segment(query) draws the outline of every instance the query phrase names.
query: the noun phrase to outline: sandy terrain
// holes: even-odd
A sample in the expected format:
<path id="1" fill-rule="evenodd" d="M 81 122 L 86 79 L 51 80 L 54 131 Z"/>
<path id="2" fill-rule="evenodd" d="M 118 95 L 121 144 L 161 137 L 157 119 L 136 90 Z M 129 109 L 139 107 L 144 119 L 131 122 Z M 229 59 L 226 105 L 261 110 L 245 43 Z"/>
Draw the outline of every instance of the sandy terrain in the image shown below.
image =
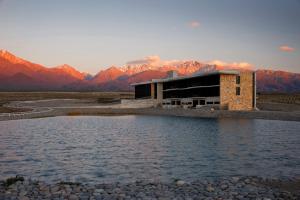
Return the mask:
<path id="1" fill-rule="evenodd" d="M 7 107 L 11 107 L 19 109 L 30 109 L 32 111 L 12 113 L 4 113 L 0 114 L 0 120 L 22 119 L 58 116 L 62 116 L 67 115 L 71 116 L 80 115 L 125 115 L 129 114 L 144 115 L 159 115 L 178 116 L 191 117 L 214 118 L 233 118 L 256 119 L 285 120 L 300 121 L 300 111 L 296 109 L 292 111 L 282 111 L 284 107 L 281 106 L 277 111 L 270 109 L 255 111 L 237 111 L 215 110 L 214 111 L 198 109 L 184 109 L 180 108 L 174 109 L 150 108 L 122 108 L 121 103 L 99 103 L 94 100 L 88 99 L 52 99 L 48 100 L 26 101 L 17 101 L 4 105 Z"/>
<path id="2" fill-rule="evenodd" d="M 258 111 L 237 111 L 215 110 L 215 111 L 196 109 L 173 109 L 151 108 L 135 108 L 134 102 L 128 101 L 128 105 L 123 106 L 120 102 L 120 99 L 133 99 L 133 93 L 107 92 L 45 92 L 0 92 L 0 120 L 22 119 L 68 115 L 123 115 L 130 114 L 153 115 L 164 115 L 177 116 L 194 117 L 217 118 L 237 118 L 260 119 L 287 120 L 300 121 L 300 95 L 296 94 L 292 95 L 272 94 L 259 95 L 257 102 Z"/>

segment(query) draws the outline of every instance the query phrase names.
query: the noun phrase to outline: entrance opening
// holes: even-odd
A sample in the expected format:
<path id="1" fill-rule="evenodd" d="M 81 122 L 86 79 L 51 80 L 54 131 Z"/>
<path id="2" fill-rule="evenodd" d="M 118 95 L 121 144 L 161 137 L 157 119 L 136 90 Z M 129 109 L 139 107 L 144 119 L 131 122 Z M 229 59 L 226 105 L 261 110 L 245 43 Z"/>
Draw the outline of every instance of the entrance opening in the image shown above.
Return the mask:
<path id="1" fill-rule="evenodd" d="M 193 100 L 193 108 L 194 108 L 198 105 L 199 101 L 197 100 Z"/>
<path id="2" fill-rule="evenodd" d="M 205 100 L 200 100 L 200 105 L 205 105 Z"/>

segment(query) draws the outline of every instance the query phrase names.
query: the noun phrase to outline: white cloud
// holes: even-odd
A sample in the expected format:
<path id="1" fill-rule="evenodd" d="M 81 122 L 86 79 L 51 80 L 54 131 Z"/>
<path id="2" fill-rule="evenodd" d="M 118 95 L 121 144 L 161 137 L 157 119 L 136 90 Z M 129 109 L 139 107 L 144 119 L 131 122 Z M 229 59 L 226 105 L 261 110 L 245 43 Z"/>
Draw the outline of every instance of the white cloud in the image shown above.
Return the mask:
<path id="1" fill-rule="evenodd" d="M 176 64 L 177 63 L 181 61 L 175 60 L 161 60 L 161 58 L 157 55 L 151 55 L 153 56 L 148 56 L 142 59 L 135 60 L 127 62 L 127 65 L 141 65 L 146 64 L 150 66 L 156 67 L 166 65 Z"/>
<path id="2" fill-rule="evenodd" d="M 280 50 L 286 52 L 291 52 L 295 51 L 295 49 L 291 47 L 286 45 L 283 45 L 279 47 Z"/>
<path id="3" fill-rule="evenodd" d="M 127 65 L 135 66 L 144 65 L 144 64 L 155 68 L 157 67 L 168 66 L 175 66 L 181 63 L 183 63 L 187 61 L 188 60 L 163 60 L 157 55 L 151 55 L 153 56 L 148 56 L 142 59 L 135 60 L 127 62 Z M 212 65 L 217 65 L 220 69 L 224 68 L 225 69 L 236 69 L 251 70 L 255 67 L 253 65 L 247 62 L 227 62 L 219 60 L 206 61 L 202 61 L 196 60 L 200 63 Z"/>
<path id="4" fill-rule="evenodd" d="M 249 70 L 253 69 L 253 65 L 247 62 L 226 62 L 218 60 L 212 60 L 214 61 L 209 61 L 208 64 L 213 65 L 222 66 L 227 68 L 228 67 L 242 69 Z"/>

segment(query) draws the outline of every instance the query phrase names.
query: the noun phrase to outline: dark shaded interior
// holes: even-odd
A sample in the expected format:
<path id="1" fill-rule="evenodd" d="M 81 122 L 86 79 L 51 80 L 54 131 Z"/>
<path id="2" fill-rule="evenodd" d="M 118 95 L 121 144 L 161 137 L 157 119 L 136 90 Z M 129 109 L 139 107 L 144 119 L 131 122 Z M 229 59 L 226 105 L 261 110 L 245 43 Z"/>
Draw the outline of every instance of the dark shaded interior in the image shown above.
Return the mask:
<path id="1" fill-rule="evenodd" d="M 146 98 L 151 98 L 151 84 L 149 83 L 150 84 L 136 85 L 135 88 L 135 99 Z"/>
<path id="2" fill-rule="evenodd" d="M 180 98 L 199 97 L 211 97 L 220 96 L 220 87 L 218 86 L 214 86 L 216 87 L 210 87 L 200 88 L 190 89 L 180 90 L 164 91 L 163 94 L 163 98 Z"/>
<path id="3" fill-rule="evenodd" d="M 209 97 L 220 96 L 220 75 L 211 75 L 209 76 L 199 77 L 195 77 L 193 78 L 174 81 L 167 82 L 163 83 L 163 97 L 164 99 L 169 98 L 179 98 L 200 97 Z M 189 88 L 192 87 L 197 87 L 200 86 L 204 86 L 206 87 L 193 88 Z"/>
<path id="4" fill-rule="evenodd" d="M 216 75 L 211 75 L 207 76 L 190 78 L 186 79 L 172 81 L 163 83 L 163 90 L 178 88 L 183 88 L 199 86 L 203 86 L 218 85 L 220 84 L 220 75 L 218 74 Z"/>

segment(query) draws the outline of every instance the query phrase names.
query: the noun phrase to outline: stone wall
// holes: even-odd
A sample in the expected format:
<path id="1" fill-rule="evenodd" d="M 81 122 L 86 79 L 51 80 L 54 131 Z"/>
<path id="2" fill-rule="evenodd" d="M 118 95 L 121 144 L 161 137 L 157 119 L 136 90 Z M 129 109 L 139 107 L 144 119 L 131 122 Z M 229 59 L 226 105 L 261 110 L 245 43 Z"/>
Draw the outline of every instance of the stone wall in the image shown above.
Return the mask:
<path id="1" fill-rule="evenodd" d="M 220 101 L 221 107 L 222 109 L 235 110 L 252 110 L 253 108 L 253 88 L 254 90 L 253 83 L 253 73 L 251 72 L 241 72 L 240 75 L 240 84 L 236 84 L 236 76 L 238 75 L 223 75 L 225 74 L 220 75 Z M 236 95 L 236 88 L 240 86 L 240 95 Z"/>

